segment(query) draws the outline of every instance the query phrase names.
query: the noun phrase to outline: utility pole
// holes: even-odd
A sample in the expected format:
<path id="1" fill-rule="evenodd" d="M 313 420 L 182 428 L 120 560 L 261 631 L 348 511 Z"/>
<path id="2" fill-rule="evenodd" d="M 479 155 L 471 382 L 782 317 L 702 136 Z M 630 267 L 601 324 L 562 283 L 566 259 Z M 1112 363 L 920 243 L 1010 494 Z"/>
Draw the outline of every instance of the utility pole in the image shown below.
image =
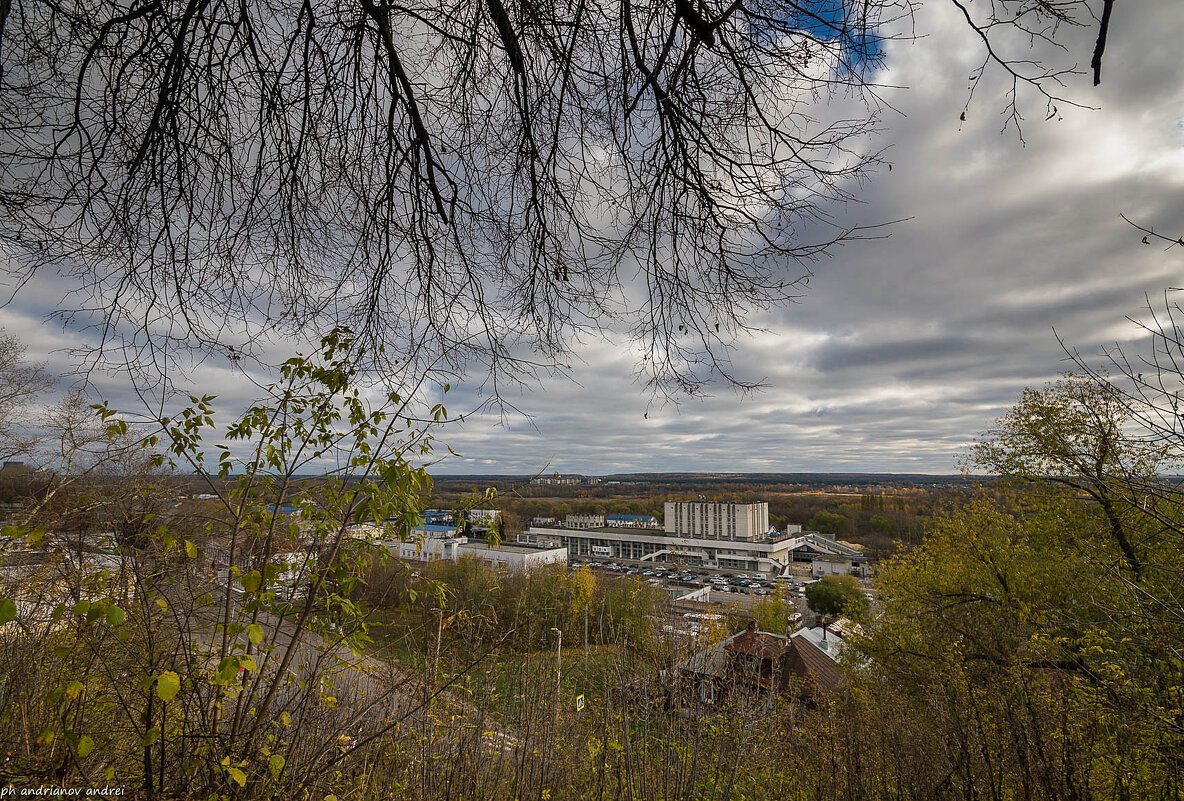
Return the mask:
<path id="1" fill-rule="evenodd" d="M 551 631 L 556 633 L 557 637 L 557 663 L 556 686 L 556 704 L 555 711 L 556 725 L 558 723 L 561 701 L 561 658 L 562 636 L 562 630 L 558 628 L 552 627 Z"/>

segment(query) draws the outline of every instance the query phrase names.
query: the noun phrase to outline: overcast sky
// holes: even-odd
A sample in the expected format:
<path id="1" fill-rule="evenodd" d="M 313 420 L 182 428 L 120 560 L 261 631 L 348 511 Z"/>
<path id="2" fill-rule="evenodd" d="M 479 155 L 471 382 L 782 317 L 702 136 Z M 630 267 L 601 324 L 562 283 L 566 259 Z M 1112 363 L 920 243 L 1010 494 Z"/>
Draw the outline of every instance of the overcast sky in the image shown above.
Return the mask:
<path id="1" fill-rule="evenodd" d="M 475 416 L 441 436 L 458 454 L 435 467 L 440 473 L 524 473 L 543 469 L 592 474 L 641 471 L 835 471 L 952 473 L 966 444 L 1009 406 L 1023 387 L 1043 383 L 1069 366 L 1053 331 L 1085 354 L 1138 336 L 1127 316 L 1141 316 L 1145 292 L 1161 298 L 1164 287 L 1183 285 L 1184 251 L 1140 244 L 1140 235 L 1119 218 L 1120 213 L 1174 235 L 1184 230 L 1184 63 L 1179 54 L 1178 32 L 1184 29 L 1184 2 L 1161 0 L 1116 9 L 1101 88 L 1075 83 L 1071 93 L 1101 110 L 1060 109 L 1062 120 L 1043 121 L 1043 106 L 1029 104 L 1022 145 L 1012 131 L 1001 134 L 1003 100 L 999 83 L 983 83 L 962 123 L 968 77 L 982 57 L 953 11 L 931 2 L 918 19 L 919 42 L 890 44 L 885 82 L 909 87 L 886 96 L 902 113 L 885 115 L 891 165 L 859 192 L 862 204 L 845 210 L 852 224 L 906 218 L 883 240 L 846 245 L 819 266 L 802 302 L 755 321 L 769 331 L 742 343 L 735 361 L 743 377 L 766 381 L 765 391 L 743 398 L 720 386 L 711 397 L 655 406 L 633 380 L 634 358 L 618 341 L 591 342 L 582 347 L 570 373 L 511 400 L 532 417 Z M 0 324 L 27 340 L 34 355 L 48 359 L 53 370 L 68 367 L 65 347 L 75 334 L 42 320 L 57 288 L 45 281 L 0 313 Z M 197 387 L 246 399 L 250 389 L 227 370 L 206 364 L 194 375 Z M 450 395 L 454 410 L 475 400 L 475 388 L 462 386 Z M 96 388 L 117 400 L 124 394 L 116 377 L 99 379 Z"/>

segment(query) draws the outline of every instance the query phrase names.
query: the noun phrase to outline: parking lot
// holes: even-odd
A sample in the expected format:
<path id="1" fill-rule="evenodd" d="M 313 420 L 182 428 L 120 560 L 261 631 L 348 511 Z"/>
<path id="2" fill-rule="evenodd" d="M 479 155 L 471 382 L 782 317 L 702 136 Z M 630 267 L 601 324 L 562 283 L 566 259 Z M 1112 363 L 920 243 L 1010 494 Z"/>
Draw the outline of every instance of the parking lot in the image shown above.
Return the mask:
<path id="1" fill-rule="evenodd" d="M 586 566 L 590 569 L 627 576 L 634 576 L 660 584 L 676 582 L 681 585 L 704 586 L 710 587 L 713 600 L 727 600 L 727 596 L 746 596 L 757 597 L 775 594 L 781 587 L 792 597 L 802 597 L 804 593 L 804 582 L 810 580 L 799 576 L 771 578 L 761 573 L 707 569 L 697 566 L 634 563 L 607 559 L 594 560 L 576 559 L 571 562 L 572 567 Z"/>

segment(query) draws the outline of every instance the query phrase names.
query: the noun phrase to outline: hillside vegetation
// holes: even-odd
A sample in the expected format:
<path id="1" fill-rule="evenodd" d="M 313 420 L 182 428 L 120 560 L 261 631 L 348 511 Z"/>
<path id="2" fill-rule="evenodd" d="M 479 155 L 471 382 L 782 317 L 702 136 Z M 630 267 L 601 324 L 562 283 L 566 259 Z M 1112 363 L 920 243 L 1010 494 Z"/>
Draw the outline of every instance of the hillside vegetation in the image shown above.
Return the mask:
<path id="1" fill-rule="evenodd" d="M 111 786 L 145 798 L 464 799 L 1174 799 L 1184 794 L 1184 614 L 1180 595 L 1181 495 L 1159 476 L 1177 455 L 1174 442 L 1131 437 L 1127 407 L 1111 404 L 1090 379 L 1077 377 L 1031 392 L 971 452 L 970 459 L 1010 481 L 985 490 L 921 493 L 931 512 L 920 537 L 879 564 L 874 603 L 862 609 L 842 660 L 843 681 L 834 693 L 733 692 L 710 703 L 685 690 L 678 672 L 689 656 L 745 628 L 744 618 L 706 618 L 693 640 L 678 628 L 656 591 L 632 578 L 599 578 L 585 569 L 506 574 L 472 561 L 403 565 L 356 530 L 358 521 L 378 521 L 406 537 L 416 524 L 432 481 L 409 457 L 430 447 L 427 434 L 351 393 L 350 372 L 329 343 L 317 358 L 291 360 L 287 380 L 225 433 L 258 446 L 247 460 L 203 441 L 214 430 L 212 398 L 194 398 L 187 409 L 153 429 L 100 407 L 103 479 L 61 477 L 25 500 L 6 529 L 0 604 L 0 741 L 4 746 L 3 780 L 18 788 Z M 890 515 L 894 498 L 863 492 L 828 514 L 852 520 Z M 197 504 L 177 500 L 173 470 L 205 479 L 213 499 Z M 304 478 L 311 453 L 334 450 L 344 469 L 311 484 Z M 756 610 L 761 621 L 789 620 L 774 598 Z"/>

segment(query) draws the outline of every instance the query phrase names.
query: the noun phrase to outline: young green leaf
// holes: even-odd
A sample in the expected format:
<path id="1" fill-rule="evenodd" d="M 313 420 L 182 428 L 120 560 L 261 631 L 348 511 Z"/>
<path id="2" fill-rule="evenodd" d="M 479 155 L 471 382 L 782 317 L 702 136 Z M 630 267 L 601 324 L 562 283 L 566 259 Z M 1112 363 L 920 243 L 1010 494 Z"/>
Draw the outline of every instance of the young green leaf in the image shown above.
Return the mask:
<path id="1" fill-rule="evenodd" d="M 164 671 L 158 676 L 156 684 L 156 692 L 159 698 L 166 703 L 172 700 L 178 694 L 180 687 L 180 679 L 177 673 L 170 671 Z"/>
<path id="2" fill-rule="evenodd" d="M 216 673 L 216 683 L 228 684 L 237 676 L 240 665 L 238 658 L 229 656 L 222 659 L 219 664 Z"/>
<path id="3" fill-rule="evenodd" d="M 245 590 L 249 592 L 257 592 L 261 585 L 261 573 L 257 570 L 253 570 L 241 576 L 240 582 Z"/>

